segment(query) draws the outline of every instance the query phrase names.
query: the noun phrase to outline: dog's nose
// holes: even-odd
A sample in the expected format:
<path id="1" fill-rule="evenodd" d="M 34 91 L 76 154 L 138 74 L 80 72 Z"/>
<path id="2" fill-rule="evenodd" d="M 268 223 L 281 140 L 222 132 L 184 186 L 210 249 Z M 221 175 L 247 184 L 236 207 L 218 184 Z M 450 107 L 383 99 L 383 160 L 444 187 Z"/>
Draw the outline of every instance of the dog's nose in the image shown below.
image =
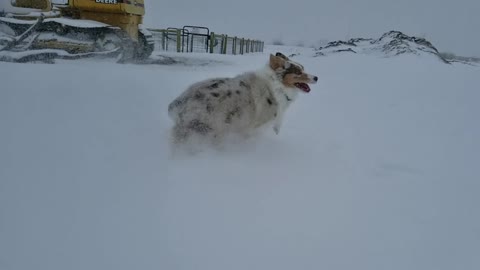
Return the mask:
<path id="1" fill-rule="evenodd" d="M 316 76 L 315 75 L 313 79 L 316 83 L 318 81 L 318 77 Z"/>

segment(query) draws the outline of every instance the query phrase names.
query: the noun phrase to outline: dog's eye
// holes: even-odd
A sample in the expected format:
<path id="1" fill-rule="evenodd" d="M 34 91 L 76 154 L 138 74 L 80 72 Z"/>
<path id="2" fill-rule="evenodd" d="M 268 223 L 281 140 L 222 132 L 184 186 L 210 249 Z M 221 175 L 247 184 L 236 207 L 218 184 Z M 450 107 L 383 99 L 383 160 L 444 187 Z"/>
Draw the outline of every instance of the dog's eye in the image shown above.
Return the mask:
<path id="1" fill-rule="evenodd" d="M 295 73 L 297 75 L 301 75 L 302 73 L 302 71 L 298 70 L 296 70 Z"/>

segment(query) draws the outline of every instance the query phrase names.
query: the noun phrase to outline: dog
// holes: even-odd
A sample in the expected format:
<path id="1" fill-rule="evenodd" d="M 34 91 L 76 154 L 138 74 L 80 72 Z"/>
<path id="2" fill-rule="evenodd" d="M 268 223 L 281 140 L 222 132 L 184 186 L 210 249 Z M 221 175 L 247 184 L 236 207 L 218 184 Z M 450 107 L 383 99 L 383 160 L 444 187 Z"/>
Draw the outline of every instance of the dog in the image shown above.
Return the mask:
<path id="1" fill-rule="evenodd" d="M 213 141 L 220 142 L 227 134 L 236 134 L 248 136 L 253 131 L 272 122 L 274 132 L 278 134 L 282 124 L 284 113 L 300 92 L 307 93 L 311 90 L 308 84 L 313 84 L 318 81 L 318 77 L 305 73 L 302 65 L 291 60 L 280 52 L 274 55 L 270 54 L 269 62 L 264 68 L 254 72 L 248 72 L 232 78 L 217 78 L 205 80 L 194 84 L 189 87 L 179 96 L 168 105 L 168 113 L 174 124 L 172 131 L 172 140 L 176 144 L 188 141 L 193 135 Z"/>

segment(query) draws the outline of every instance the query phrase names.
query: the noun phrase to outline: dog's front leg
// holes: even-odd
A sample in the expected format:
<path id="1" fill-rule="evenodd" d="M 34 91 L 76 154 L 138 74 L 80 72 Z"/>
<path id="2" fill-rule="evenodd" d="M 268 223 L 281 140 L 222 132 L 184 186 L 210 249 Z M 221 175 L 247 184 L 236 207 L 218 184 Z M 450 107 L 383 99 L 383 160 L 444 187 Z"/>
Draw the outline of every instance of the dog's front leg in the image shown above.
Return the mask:
<path id="1" fill-rule="evenodd" d="M 280 130 L 280 125 L 275 124 L 273 128 L 274 132 L 278 135 Z"/>
<path id="2" fill-rule="evenodd" d="M 280 116 L 278 116 L 275 120 L 273 127 L 274 132 L 278 135 L 282 124 L 282 117 Z"/>

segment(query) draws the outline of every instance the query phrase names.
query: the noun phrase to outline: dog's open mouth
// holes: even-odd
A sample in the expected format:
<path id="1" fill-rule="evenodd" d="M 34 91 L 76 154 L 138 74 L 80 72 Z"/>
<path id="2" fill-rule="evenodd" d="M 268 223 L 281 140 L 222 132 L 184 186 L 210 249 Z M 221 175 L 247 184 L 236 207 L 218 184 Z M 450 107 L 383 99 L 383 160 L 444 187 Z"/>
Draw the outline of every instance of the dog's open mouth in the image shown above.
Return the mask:
<path id="1" fill-rule="evenodd" d="M 310 88 L 308 84 L 304 83 L 297 83 L 293 84 L 299 89 L 307 93 L 310 92 L 311 89 Z"/>

